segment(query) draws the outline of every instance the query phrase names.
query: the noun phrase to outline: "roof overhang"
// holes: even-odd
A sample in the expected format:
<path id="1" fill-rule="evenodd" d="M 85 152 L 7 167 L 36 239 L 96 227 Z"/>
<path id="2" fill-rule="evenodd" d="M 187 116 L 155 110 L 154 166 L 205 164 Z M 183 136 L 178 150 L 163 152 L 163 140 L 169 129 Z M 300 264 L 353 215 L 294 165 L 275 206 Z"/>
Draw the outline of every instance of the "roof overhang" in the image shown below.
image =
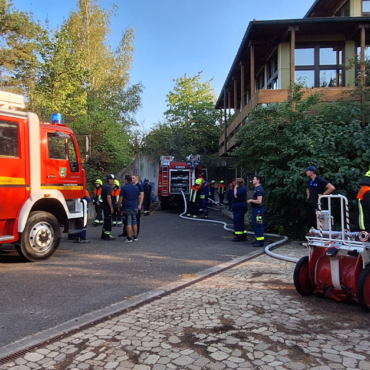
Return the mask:
<path id="1" fill-rule="evenodd" d="M 315 17 L 332 17 L 339 9 L 339 8 L 345 4 L 346 0 L 316 0 L 314 3 L 307 12 L 304 18 Z"/>

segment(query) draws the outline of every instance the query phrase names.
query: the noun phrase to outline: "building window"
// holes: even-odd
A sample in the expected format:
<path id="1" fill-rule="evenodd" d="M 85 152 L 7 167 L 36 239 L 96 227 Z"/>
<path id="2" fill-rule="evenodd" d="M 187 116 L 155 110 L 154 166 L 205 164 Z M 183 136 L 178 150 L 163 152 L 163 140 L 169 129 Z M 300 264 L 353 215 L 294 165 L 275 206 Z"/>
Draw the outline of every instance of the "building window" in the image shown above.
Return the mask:
<path id="1" fill-rule="evenodd" d="M 267 64 L 267 81 L 266 88 L 269 89 L 277 89 L 278 87 L 278 62 L 277 53 L 275 53 L 270 59 Z"/>
<path id="2" fill-rule="evenodd" d="M 265 83 L 264 67 L 257 76 L 256 81 L 256 86 L 257 90 L 259 90 L 264 89 Z"/>
<path id="3" fill-rule="evenodd" d="M 317 44 L 309 47 L 298 47 L 295 52 L 296 61 L 295 72 L 295 82 L 302 83 L 308 87 L 335 87 L 344 86 L 344 68 L 343 64 L 344 56 L 343 45 L 321 45 Z"/>
<path id="4" fill-rule="evenodd" d="M 347 0 L 344 5 L 341 6 L 341 7 L 335 14 L 336 17 L 346 17 L 350 16 L 350 2 L 351 1 Z"/>
<path id="5" fill-rule="evenodd" d="M 9 121 L 0 121 L 0 157 L 6 157 L 19 158 L 19 145 L 18 136 L 19 132 L 18 123 Z"/>
<path id="6" fill-rule="evenodd" d="M 362 15 L 366 15 L 366 16 L 370 15 L 370 0 L 362 0 Z"/>

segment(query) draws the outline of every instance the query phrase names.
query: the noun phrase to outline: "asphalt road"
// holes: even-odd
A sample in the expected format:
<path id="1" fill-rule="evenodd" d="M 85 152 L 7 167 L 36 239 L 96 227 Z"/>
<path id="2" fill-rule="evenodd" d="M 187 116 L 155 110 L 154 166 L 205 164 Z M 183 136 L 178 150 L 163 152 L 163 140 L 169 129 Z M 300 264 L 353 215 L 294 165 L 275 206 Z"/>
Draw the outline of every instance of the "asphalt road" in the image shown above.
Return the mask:
<path id="1" fill-rule="evenodd" d="M 180 211 L 161 211 L 159 207 L 150 216 L 142 217 L 142 225 L 138 242 L 126 243 L 120 237 L 113 241 L 100 241 L 101 227 L 88 226 L 88 237 L 92 242 L 88 244 L 77 244 L 67 240 L 65 234 L 59 248 L 49 260 L 35 263 L 22 262 L 12 245 L 0 245 L 0 347 L 85 314 L 151 290 L 180 279 L 188 274 L 193 274 L 254 251 L 251 241 L 240 243 L 232 243 L 232 234 L 225 231 L 220 224 L 197 222 L 181 219 L 179 215 Z M 231 221 L 217 211 L 210 211 L 210 218 L 231 223 Z M 112 233 L 115 237 L 122 232 L 121 228 L 114 227 Z"/>

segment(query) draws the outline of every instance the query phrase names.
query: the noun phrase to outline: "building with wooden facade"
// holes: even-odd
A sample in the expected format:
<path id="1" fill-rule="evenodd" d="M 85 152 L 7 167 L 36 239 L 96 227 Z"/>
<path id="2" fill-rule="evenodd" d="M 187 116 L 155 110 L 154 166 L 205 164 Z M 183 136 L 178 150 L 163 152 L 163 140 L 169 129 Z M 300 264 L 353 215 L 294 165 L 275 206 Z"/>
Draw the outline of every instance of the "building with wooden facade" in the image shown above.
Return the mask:
<path id="1" fill-rule="evenodd" d="M 359 62 L 360 68 L 350 64 L 354 60 L 366 61 L 366 46 L 370 44 L 370 0 L 316 0 L 302 19 L 259 21 L 250 22 L 225 82 L 216 104 L 216 109 L 222 110 L 223 132 L 219 141 L 219 156 L 226 156 L 235 146 L 235 135 L 247 121 L 249 113 L 259 104 L 266 104 L 286 101 L 291 91 L 292 82 L 304 81 L 308 88 L 306 94 L 321 91 L 321 101 L 326 102 L 341 99 L 344 91 L 353 89 L 359 77 L 365 79 L 365 66 Z"/>

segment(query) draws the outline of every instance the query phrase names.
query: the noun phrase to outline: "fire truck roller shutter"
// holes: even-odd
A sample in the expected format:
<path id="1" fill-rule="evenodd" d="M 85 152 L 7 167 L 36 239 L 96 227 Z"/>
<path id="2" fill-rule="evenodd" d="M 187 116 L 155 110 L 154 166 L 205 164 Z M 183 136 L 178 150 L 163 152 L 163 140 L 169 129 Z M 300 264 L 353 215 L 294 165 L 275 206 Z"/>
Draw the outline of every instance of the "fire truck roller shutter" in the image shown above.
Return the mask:
<path id="1" fill-rule="evenodd" d="M 26 259 L 30 261 L 38 261 L 48 259 L 53 254 L 60 244 L 61 234 L 61 229 L 58 221 L 55 216 L 47 212 L 41 211 L 36 211 L 30 213 L 26 226 L 21 236 L 20 244 L 16 245 L 17 252 Z"/>

